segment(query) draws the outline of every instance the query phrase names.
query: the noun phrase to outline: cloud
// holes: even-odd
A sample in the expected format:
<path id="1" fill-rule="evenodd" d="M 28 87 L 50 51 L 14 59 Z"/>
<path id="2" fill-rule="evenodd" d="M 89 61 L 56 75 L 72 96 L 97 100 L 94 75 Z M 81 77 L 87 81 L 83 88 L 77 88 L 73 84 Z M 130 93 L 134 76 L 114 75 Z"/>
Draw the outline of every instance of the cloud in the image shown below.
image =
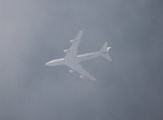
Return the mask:
<path id="1" fill-rule="evenodd" d="M 102 119 L 146 119 L 151 120 L 155 118 L 161 119 L 163 117 L 161 113 L 162 109 L 162 101 L 163 97 L 161 92 L 162 90 L 162 36 L 162 6 L 161 1 L 146 0 L 140 1 L 129 0 L 121 1 L 116 0 L 104 1 L 77 1 L 73 0 L 69 1 L 42 1 L 31 1 L 12 1 L 9 0 L 1 2 L 0 9 L 1 19 L 0 56 L 1 67 L 0 68 L 0 102 L 1 106 L 0 111 L 0 119 L 22 119 L 26 120 L 37 119 L 43 120 L 44 119 L 87 119 L 97 120 Z M 98 80 L 93 82 L 87 79 L 79 79 L 79 73 L 69 74 L 68 72 L 69 68 L 65 66 L 51 67 L 47 67 L 43 64 L 50 60 L 64 57 L 63 49 L 69 48 L 71 44 L 69 40 L 75 38 L 79 30 L 84 30 L 81 42 L 79 48 L 79 54 L 100 50 L 100 48 L 106 40 L 112 48 L 109 53 L 113 60 L 111 63 L 102 58 L 99 58 L 81 63 L 83 67 Z"/>

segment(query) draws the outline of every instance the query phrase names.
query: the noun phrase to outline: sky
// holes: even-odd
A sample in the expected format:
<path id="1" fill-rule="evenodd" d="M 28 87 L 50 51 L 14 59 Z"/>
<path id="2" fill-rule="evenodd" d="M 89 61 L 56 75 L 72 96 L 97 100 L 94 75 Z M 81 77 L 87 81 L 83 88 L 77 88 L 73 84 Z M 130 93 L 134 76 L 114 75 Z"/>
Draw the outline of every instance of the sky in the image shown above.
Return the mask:
<path id="1" fill-rule="evenodd" d="M 132 120 L 163 120 L 163 86 L 163 57 L 162 53 L 163 39 L 163 2 L 159 0 L 93 0 L 23 0 L 1 0 L 0 3 L 0 89 L 0 120 L 7 120 L 66 120 Z M 80 30 L 84 30 L 78 50 L 80 54 L 99 51 L 104 43 L 108 41 L 108 45 L 112 47 L 109 52 L 109 56 L 114 60 L 110 62 L 101 57 L 87 61 L 81 62 L 82 66 L 93 76 L 98 80 L 92 81 L 87 78 L 80 79 L 77 72 L 71 74 L 67 71 L 70 69 L 66 66 L 49 67 L 44 64 L 51 60 L 64 57 L 63 49 L 68 49 L 71 45 L 70 40 L 74 38 Z"/>

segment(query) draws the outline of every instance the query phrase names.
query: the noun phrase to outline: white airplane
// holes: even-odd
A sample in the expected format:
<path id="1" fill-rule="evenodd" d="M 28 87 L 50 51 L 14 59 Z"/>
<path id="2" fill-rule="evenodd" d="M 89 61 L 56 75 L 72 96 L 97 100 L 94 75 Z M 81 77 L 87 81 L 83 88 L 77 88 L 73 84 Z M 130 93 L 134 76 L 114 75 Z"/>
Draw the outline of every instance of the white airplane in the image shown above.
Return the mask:
<path id="1" fill-rule="evenodd" d="M 79 55 L 77 55 L 78 49 L 78 48 L 80 41 L 83 31 L 80 31 L 75 39 L 69 41 L 72 43 L 72 47 L 71 45 L 70 49 L 63 50 L 64 53 L 67 53 L 64 58 L 56 59 L 48 62 L 44 65 L 50 66 L 65 65 L 66 65 L 72 69 L 68 71 L 70 72 L 68 73 L 72 73 L 76 71 L 81 74 L 80 77 L 80 78 L 87 77 L 92 80 L 97 80 L 92 76 L 87 72 L 87 71 L 83 69 L 81 65 L 80 66 L 79 62 L 95 58 L 101 56 L 105 58 L 110 61 L 112 61 L 111 57 L 108 55 L 109 49 L 112 47 L 107 47 L 107 42 L 105 42 L 100 51 L 96 52 L 90 53 Z"/>

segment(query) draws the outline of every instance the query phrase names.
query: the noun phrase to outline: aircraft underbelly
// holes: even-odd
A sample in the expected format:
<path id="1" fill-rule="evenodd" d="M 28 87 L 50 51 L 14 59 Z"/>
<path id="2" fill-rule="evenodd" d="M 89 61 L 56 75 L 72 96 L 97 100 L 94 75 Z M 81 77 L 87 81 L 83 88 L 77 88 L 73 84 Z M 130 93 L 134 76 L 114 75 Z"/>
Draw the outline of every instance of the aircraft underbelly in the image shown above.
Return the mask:
<path id="1" fill-rule="evenodd" d="M 96 52 L 97 53 L 91 53 L 80 55 L 77 56 L 77 61 L 79 62 L 91 59 L 93 59 L 100 56 L 100 53 Z"/>
<path id="2" fill-rule="evenodd" d="M 46 63 L 47 66 L 54 66 L 61 65 L 65 63 L 64 60 L 65 59 L 56 59 L 58 60 L 53 60 Z"/>

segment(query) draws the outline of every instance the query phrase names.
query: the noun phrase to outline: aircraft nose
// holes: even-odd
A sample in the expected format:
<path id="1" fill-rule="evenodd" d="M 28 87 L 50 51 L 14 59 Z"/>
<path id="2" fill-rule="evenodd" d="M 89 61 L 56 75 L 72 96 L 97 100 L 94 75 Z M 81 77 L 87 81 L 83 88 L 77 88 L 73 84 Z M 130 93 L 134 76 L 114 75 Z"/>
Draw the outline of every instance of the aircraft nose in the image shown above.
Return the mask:
<path id="1" fill-rule="evenodd" d="M 48 62 L 44 64 L 47 66 L 49 66 L 50 63 Z"/>

